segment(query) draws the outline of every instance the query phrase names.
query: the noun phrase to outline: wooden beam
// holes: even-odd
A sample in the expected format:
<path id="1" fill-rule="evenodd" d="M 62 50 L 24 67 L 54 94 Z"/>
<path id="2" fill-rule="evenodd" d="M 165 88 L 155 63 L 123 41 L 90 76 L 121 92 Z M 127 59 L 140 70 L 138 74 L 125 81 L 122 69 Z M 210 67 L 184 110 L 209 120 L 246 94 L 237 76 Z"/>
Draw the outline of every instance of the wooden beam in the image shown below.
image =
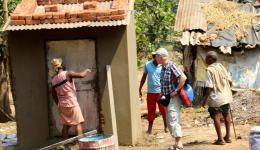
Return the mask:
<path id="1" fill-rule="evenodd" d="M 87 132 L 77 136 L 64 140 L 54 144 L 50 145 L 46 147 L 41 148 L 38 150 L 50 150 L 62 145 L 64 145 L 75 141 L 83 137 L 91 135 L 97 134 L 97 130 L 93 130 L 88 132 Z"/>

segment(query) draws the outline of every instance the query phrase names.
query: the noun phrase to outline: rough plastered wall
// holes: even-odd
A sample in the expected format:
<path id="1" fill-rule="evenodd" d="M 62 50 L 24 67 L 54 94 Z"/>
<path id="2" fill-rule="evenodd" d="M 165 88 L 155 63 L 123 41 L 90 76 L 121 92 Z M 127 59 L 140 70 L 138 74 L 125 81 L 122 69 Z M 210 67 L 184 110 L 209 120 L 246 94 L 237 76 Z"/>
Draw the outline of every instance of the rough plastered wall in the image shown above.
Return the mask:
<path id="1" fill-rule="evenodd" d="M 129 73 L 128 71 L 129 77 L 129 87 L 130 98 L 129 103 L 130 101 L 131 119 L 132 117 L 131 122 L 132 144 L 131 142 L 132 145 L 136 144 L 137 140 L 141 137 L 142 132 L 140 132 L 141 126 L 141 118 L 139 105 L 137 99 L 139 98 L 138 95 L 137 91 L 138 87 L 137 74 L 137 57 L 136 42 L 136 38 L 134 22 L 134 15 L 132 15 L 132 20 L 127 28 L 127 41 L 128 51 Z"/>
<path id="2" fill-rule="evenodd" d="M 111 64 L 112 77 L 114 96 L 116 116 L 116 120 L 118 129 L 118 134 L 119 144 L 124 145 L 134 145 L 137 141 L 140 136 L 141 124 L 140 116 L 139 107 L 137 99 L 138 99 L 137 74 L 137 62 L 136 47 L 134 25 L 133 17 L 130 24 L 126 29 L 119 44 L 117 46 L 117 51 L 112 54 L 107 51 L 104 55 L 109 57 L 113 57 Z M 103 95 L 102 100 L 105 103 L 102 103 L 102 107 L 107 109 L 103 109 L 104 121 L 105 122 L 104 127 L 104 133 L 111 133 L 111 120 L 110 116 L 106 117 L 110 112 L 110 109 L 108 108 L 109 102 L 107 98 L 108 96 L 108 90 L 107 81 L 106 84 Z M 108 61 L 105 59 L 101 61 Z"/>
<path id="3" fill-rule="evenodd" d="M 231 55 L 227 55 L 219 54 L 219 59 L 218 61 L 222 63 L 227 69 L 231 75 L 234 87 L 239 88 L 260 88 L 260 70 L 259 66 L 260 64 L 260 60 L 259 49 L 253 49 L 249 50 L 245 50 L 243 53 L 239 52 L 234 52 L 233 50 Z M 196 61 L 197 65 L 196 70 L 196 80 L 199 81 L 205 81 L 205 76 L 206 72 L 205 71 L 206 67 L 205 60 L 206 52 L 211 50 L 215 50 L 217 49 L 210 48 L 206 48 L 198 47 L 197 52 L 197 57 Z"/>
<path id="4" fill-rule="evenodd" d="M 134 28 L 132 22 L 132 27 L 126 29 L 127 26 L 90 28 L 85 28 L 62 30 L 21 31 L 9 32 L 8 38 L 12 69 L 12 75 L 14 83 L 14 88 L 16 103 L 16 113 L 19 148 L 23 150 L 27 150 L 40 147 L 46 144 L 49 140 L 49 118 L 48 113 L 49 105 L 47 81 L 47 70 L 45 44 L 46 41 L 59 40 L 92 39 L 96 40 L 97 73 L 98 75 L 98 98 L 100 102 L 100 107 L 102 130 L 107 134 L 111 129 L 111 118 L 109 112 L 109 106 L 106 82 L 106 65 L 111 65 L 112 76 L 114 92 L 119 144 L 131 145 L 137 142 L 138 133 L 140 133 L 140 119 L 137 101 L 137 76 L 135 79 L 136 61 L 135 42 L 126 42 L 134 36 Z"/>

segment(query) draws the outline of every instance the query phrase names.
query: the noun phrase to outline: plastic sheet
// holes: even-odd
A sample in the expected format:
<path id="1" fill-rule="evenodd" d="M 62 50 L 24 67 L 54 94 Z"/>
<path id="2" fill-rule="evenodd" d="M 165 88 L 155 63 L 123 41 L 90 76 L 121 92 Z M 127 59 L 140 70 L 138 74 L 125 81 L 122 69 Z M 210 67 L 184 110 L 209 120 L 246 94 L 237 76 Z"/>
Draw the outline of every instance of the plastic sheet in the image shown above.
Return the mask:
<path id="1" fill-rule="evenodd" d="M 255 126 L 257 127 L 252 128 L 250 132 L 249 140 L 250 146 L 250 150 L 260 150 L 260 126 Z"/>

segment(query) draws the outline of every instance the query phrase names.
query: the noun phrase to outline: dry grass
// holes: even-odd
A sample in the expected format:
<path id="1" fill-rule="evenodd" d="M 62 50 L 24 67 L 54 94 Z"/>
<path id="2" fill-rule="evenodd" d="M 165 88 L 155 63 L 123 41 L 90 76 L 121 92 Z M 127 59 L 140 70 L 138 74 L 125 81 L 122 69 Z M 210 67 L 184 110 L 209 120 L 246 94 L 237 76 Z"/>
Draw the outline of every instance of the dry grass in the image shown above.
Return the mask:
<path id="1" fill-rule="evenodd" d="M 205 15 L 207 22 L 210 23 L 214 24 L 219 30 L 229 29 L 233 29 L 234 30 L 237 37 L 239 39 L 243 36 L 247 36 L 245 33 L 245 28 L 252 25 L 252 20 L 255 18 L 256 14 L 250 12 L 246 12 L 240 9 L 240 5 L 237 3 L 229 1 L 223 0 L 213 0 L 207 4 L 203 7 L 203 11 Z"/>

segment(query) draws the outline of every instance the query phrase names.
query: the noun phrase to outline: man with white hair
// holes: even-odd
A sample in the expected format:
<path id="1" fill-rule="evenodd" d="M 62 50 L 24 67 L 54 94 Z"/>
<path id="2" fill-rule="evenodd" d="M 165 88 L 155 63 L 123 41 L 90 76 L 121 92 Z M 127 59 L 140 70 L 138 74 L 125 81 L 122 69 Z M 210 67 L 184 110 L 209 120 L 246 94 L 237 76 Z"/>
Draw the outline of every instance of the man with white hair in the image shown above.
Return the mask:
<path id="1" fill-rule="evenodd" d="M 166 117 L 168 128 L 173 138 L 175 138 L 175 145 L 174 145 L 168 149 L 172 150 L 171 149 L 175 150 L 179 150 L 183 149 L 183 145 L 181 141 L 182 133 L 180 122 L 180 114 L 181 100 L 179 96 L 178 97 L 179 92 L 184 85 L 187 78 L 185 74 L 176 66 L 174 62 L 170 61 L 168 57 L 169 55 L 166 49 L 162 48 L 159 48 L 155 53 L 155 58 L 158 63 L 162 65 L 161 78 L 160 78 L 162 94 L 166 96 L 166 95 L 170 95 L 170 102 L 168 106 L 167 107 L 166 113 Z"/>

